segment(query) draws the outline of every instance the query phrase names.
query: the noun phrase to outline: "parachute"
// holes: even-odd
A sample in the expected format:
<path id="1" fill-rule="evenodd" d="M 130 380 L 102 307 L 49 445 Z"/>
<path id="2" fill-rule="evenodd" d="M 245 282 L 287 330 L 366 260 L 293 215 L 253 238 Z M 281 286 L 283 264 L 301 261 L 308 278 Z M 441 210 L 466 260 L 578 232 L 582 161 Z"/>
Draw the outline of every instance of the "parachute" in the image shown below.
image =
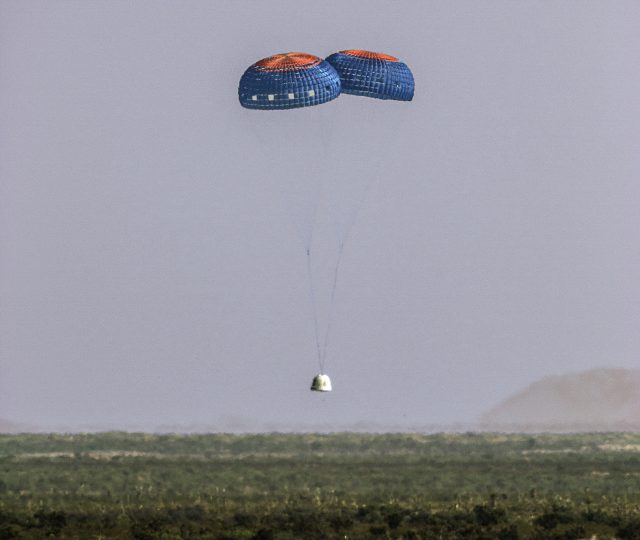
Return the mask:
<path id="1" fill-rule="evenodd" d="M 341 82 L 335 69 L 325 61 L 313 55 L 302 53 L 292 52 L 274 55 L 256 62 L 245 71 L 239 83 L 239 98 L 242 106 L 251 109 L 272 110 L 298 108 L 317 105 L 333 100 L 340 94 Z"/>
<path id="2" fill-rule="evenodd" d="M 306 256 L 307 277 L 319 370 L 311 385 L 311 390 L 327 392 L 332 390 L 331 379 L 323 372 L 328 354 L 339 270 L 349 234 L 377 171 L 376 160 L 381 159 L 397 129 L 382 130 L 374 123 L 396 124 L 402 115 L 373 114 L 367 107 L 354 107 L 335 99 L 344 93 L 386 100 L 412 101 L 414 91 L 414 79 L 408 67 L 393 56 L 360 50 L 345 50 L 331 55 L 324 60 L 317 56 L 301 52 L 281 53 L 259 60 L 246 69 L 239 82 L 238 93 L 240 103 L 245 109 L 282 112 L 247 117 L 248 129 L 258 140 L 258 151 L 262 152 L 261 163 L 271 170 L 270 176 L 284 200 L 290 218 L 302 242 Z M 352 137 L 354 128 L 375 140 L 374 149 Z M 343 138 L 336 145 L 334 135 Z M 315 107 L 335 101 L 339 103 Z M 320 279 L 323 269 L 325 280 Z"/>
<path id="3" fill-rule="evenodd" d="M 386 100 L 412 101 L 414 93 L 414 81 L 412 73 L 407 65 L 390 55 L 362 50 L 344 50 L 333 54 L 326 58 L 326 62 L 333 66 L 341 79 L 342 92 Z"/>

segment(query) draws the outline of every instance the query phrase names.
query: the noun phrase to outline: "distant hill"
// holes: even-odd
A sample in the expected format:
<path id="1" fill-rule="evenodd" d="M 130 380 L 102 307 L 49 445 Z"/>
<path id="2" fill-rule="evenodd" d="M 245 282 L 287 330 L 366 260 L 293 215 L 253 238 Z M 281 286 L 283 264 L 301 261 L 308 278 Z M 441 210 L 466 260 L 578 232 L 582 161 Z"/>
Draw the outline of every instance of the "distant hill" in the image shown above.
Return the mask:
<path id="1" fill-rule="evenodd" d="M 558 376 L 549 376 L 533 383 L 529 386 L 496 406 L 481 416 L 480 423 L 482 429 L 505 431 L 541 431 L 564 432 L 593 431 L 640 431 L 640 369 L 595 369 L 589 371 Z"/>

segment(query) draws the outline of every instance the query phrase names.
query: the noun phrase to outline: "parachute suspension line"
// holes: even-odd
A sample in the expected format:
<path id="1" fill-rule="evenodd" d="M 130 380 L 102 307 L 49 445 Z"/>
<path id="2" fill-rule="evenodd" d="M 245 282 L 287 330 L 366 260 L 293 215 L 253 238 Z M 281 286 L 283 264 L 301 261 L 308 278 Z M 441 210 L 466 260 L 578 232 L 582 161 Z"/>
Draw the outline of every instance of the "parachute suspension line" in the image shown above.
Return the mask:
<path id="1" fill-rule="evenodd" d="M 344 235 L 340 240 L 337 259 L 334 271 L 327 326 L 322 349 L 322 366 L 326 359 L 331 331 L 333 319 L 335 301 L 338 278 L 343 253 L 352 229 L 357 219 L 359 213 L 376 178 L 373 174 L 368 180 L 362 195 L 356 206 L 353 219 L 347 225 Z"/>
<path id="2" fill-rule="evenodd" d="M 330 299 L 329 312 L 327 326 L 324 338 L 322 353 L 322 360 L 323 366 L 326 359 L 332 323 L 335 300 L 335 295 L 336 291 L 340 265 L 345 244 L 345 243 L 341 241 L 339 247 L 338 256 L 334 270 L 332 287 Z"/>
<path id="3" fill-rule="evenodd" d="M 372 174 L 365 184 L 362 194 L 357 202 L 356 207 L 351 220 L 347 222 L 343 236 L 340 238 L 338 254 L 334 270 L 327 325 L 322 350 L 322 365 L 324 365 L 327 356 L 332 326 L 336 293 L 337 285 L 342 257 L 344 250 L 350 236 L 351 231 L 370 192 L 374 183 L 381 177 L 377 174 Z M 397 131 L 393 131 L 391 137 L 385 136 L 387 141 L 391 141 L 391 148 L 395 148 L 398 141 Z M 379 164 L 383 161 L 383 153 L 378 153 L 374 159 L 377 166 L 373 170 L 379 170 Z M 405 111 L 404 116 L 407 116 Z"/>
<path id="4" fill-rule="evenodd" d="M 321 352 L 318 319 L 315 290 L 313 284 L 310 250 L 308 246 L 306 250 L 307 260 L 308 279 L 309 289 L 309 295 L 310 297 L 313 315 L 316 345 L 318 361 L 320 370 L 320 374 L 324 372 L 324 361 Z"/>
<path id="5" fill-rule="evenodd" d="M 311 262 L 310 249 L 317 219 L 318 208 L 326 187 L 326 178 L 324 174 L 319 173 L 319 183 L 317 192 L 316 203 L 313 209 L 313 219 L 311 233 L 307 246 L 307 258 L 308 278 L 313 307 L 315 332 L 317 351 L 320 373 L 324 373 L 324 368 L 326 353 L 326 346 L 321 348 L 320 329 L 315 291 L 313 284 L 312 266 Z M 321 109 L 318 123 L 320 128 L 322 155 L 325 162 L 330 160 L 330 152 L 332 144 L 333 120 L 333 115 Z M 325 342 L 327 341 L 331 322 L 331 313 L 333 306 L 337 277 L 337 265 L 334 274 L 333 287 L 325 337 Z M 341 241 L 339 258 L 340 258 L 343 246 Z"/>
<path id="6" fill-rule="evenodd" d="M 318 216 L 318 208 L 320 204 L 320 197 L 324 190 L 324 177 L 321 172 L 316 172 L 316 179 L 319 180 L 316 184 L 311 225 L 306 240 L 306 248 L 307 268 L 309 291 L 312 309 L 317 356 L 320 373 L 324 373 L 324 360 L 320 343 L 320 336 L 318 310 L 312 270 L 311 249 Z M 326 148 L 323 149 L 326 157 Z"/>

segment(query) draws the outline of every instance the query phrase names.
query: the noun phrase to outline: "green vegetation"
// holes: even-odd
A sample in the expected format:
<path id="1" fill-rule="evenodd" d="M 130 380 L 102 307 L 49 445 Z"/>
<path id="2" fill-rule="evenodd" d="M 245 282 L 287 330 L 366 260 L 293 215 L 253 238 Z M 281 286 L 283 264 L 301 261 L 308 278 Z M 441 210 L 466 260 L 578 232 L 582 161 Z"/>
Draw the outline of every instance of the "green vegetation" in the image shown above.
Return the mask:
<path id="1" fill-rule="evenodd" d="M 0 436 L 0 538 L 151 538 L 272 539 L 378 538 L 509 539 L 640 538 L 640 434 L 539 435 L 442 434 L 434 435 L 397 434 L 387 435 L 349 434 L 321 435 L 164 435 L 110 433 L 79 435 L 34 435 Z"/>

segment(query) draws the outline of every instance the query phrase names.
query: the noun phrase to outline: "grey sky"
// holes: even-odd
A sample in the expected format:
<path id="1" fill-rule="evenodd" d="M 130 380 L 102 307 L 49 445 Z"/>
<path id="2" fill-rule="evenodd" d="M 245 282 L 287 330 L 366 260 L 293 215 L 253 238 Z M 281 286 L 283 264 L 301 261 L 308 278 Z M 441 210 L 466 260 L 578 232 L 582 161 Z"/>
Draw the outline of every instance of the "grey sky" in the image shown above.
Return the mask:
<path id="1" fill-rule="evenodd" d="M 236 2 L 41 2 L 4 0 L 0 6 L 0 417 L 41 426 L 213 424 L 220 418 L 247 417 L 258 423 L 379 422 L 395 425 L 467 421 L 537 377 L 601 366 L 637 367 L 640 356 L 640 75 L 640 2 Z M 321 145 L 329 140 L 332 178 L 363 178 L 362 160 L 348 157 L 372 154 L 377 178 L 354 225 L 344 257 L 327 368 L 337 390 L 326 397 L 307 390 L 317 367 L 309 311 L 304 254 L 271 173 L 275 165 L 259 158 L 279 146 L 259 139 L 263 112 L 242 110 L 237 101 L 238 78 L 253 60 L 293 49 L 323 56 L 348 47 L 393 53 L 412 67 L 417 95 L 411 104 L 375 102 L 345 95 L 316 113 L 287 118 L 330 119 L 331 139 L 314 126 L 307 143 L 309 161 L 325 160 Z M 384 132 L 393 140 L 391 153 L 378 152 Z"/>

